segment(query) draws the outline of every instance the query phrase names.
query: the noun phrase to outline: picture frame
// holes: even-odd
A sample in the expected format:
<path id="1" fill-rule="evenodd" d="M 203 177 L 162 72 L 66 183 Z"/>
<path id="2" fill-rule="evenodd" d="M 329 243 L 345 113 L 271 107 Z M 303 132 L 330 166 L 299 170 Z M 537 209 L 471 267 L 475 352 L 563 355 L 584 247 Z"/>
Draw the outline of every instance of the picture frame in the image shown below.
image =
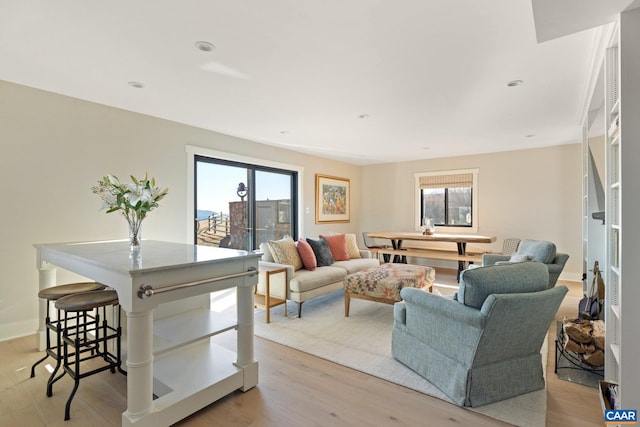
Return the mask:
<path id="1" fill-rule="evenodd" d="M 349 179 L 326 175 L 316 174 L 316 223 L 331 223 L 350 222 L 350 181 Z"/>

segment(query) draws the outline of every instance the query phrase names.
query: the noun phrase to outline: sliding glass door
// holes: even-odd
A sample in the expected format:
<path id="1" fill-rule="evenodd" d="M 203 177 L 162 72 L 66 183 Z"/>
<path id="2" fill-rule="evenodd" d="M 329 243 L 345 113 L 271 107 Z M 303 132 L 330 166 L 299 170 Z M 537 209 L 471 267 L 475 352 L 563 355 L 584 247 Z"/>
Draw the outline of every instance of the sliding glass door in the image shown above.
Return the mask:
<path id="1" fill-rule="evenodd" d="M 279 239 L 287 235 L 297 238 L 297 172 L 217 159 L 195 155 L 195 244 L 217 246 L 248 250 L 255 250 L 262 242 Z"/>

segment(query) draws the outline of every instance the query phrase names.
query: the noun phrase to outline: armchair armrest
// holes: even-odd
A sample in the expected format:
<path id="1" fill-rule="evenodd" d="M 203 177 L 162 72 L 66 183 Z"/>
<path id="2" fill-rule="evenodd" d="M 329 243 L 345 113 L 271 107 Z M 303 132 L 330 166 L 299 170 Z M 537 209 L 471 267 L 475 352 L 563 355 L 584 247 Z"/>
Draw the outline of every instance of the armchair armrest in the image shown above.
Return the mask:
<path id="1" fill-rule="evenodd" d="M 486 253 L 482 255 L 482 264 L 483 266 L 494 265 L 496 262 L 501 261 L 509 261 L 511 257 L 510 255 L 496 254 L 495 254 Z"/>
<path id="2" fill-rule="evenodd" d="M 408 317 L 417 313 L 421 318 L 423 323 L 425 318 L 439 319 L 438 322 L 449 322 L 443 318 L 453 319 L 454 322 L 462 323 L 480 328 L 484 326 L 485 317 L 479 310 L 466 306 L 460 302 L 440 295 L 430 293 L 420 289 L 412 288 L 402 288 L 401 295 L 407 307 Z"/>

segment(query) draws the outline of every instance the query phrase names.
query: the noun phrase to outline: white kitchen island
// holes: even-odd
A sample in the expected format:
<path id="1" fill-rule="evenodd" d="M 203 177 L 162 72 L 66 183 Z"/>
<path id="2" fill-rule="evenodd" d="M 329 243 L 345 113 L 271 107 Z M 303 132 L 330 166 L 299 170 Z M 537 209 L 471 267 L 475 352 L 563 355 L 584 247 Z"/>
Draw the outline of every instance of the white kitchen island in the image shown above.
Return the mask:
<path id="1" fill-rule="evenodd" d="M 258 362 L 254 359 L 253 342 L 253 287 L 256 283 L 259 254 L 236 250 L 158 241 L 143 241 L 140 252 L 131 253 L 127 241 L 36 244 L 40 289 L 56 285 L 56 266 L 112 287 L 117 291 L 120 305 L 126 314 L 126 333 L 127 409 L 122 415 L 122 426 L 169 426 L 235 390 L 246 391 L 258 384 Z M 157 321 L 154 339 L 154 311 L 162 304 L 235 287 L 237 296 L 237 316 L 231 321 L 216 319 L 215 314 L 207 309 L 193 309 L 187 303 L 182 310 Z M 235 353 L 212 342 L 210 337 L 233 329 L 237 329 L 237 349 Z M 37 346 L 43 350 L 45 304 L 40 303 L 40 328 L 37 334 Z"/>

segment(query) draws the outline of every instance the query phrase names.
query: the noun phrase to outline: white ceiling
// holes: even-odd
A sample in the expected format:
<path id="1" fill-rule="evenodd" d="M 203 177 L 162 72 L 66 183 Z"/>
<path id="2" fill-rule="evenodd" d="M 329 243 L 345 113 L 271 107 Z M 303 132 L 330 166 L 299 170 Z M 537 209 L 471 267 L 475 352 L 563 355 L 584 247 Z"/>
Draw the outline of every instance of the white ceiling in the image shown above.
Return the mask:
<path id="1" fill-rule="evenodd" d="M 545 21 L 544 43 L 538 43 L 532 3 L 524 0 L 386 0 L 153 0 L 55 0 L 0 0 L 0 79 L 274 145 L 360 165 L 511 150 L 580 142 L 580 122 L 592 78 L 592 51 L 602 33 L 597 29 L 589 29 L 560 38 L 553 19 Z M 535 18 L 541 22 L 553 13 L 546 0 L 534 0 L 539 6 Z M 212 52 L 199 51 L 193 43 L 207 40 L 216 46 Z M 579 7 L 573 11 L 571 23 L 582 20 Z M 140 90 L 128 85 L 133 80 L 146 85 Z M 522 86 L 506 87 L 511 80 L 523 80 Z M 586 26 L 576 27 L 580 31 L 595 24 L 585 15 Z"/>

